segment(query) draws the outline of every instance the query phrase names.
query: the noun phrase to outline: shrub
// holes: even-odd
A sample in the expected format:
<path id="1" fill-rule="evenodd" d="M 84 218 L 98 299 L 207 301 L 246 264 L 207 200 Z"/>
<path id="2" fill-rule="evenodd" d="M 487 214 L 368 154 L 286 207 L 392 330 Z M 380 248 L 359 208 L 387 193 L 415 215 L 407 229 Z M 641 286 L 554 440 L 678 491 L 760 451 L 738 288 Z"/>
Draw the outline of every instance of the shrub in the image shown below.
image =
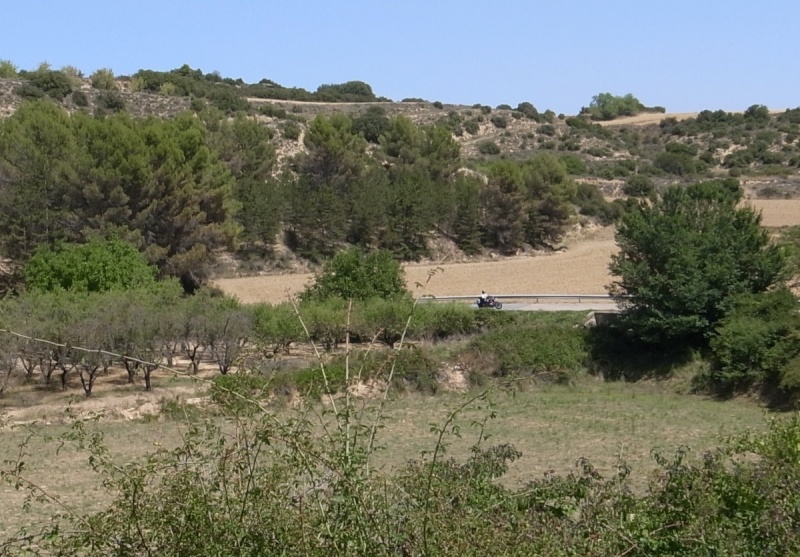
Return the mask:
<path id="1" fill-rule="evenodd" d="M 623 188 L 623 192 L 626 196 L 647 198 L 655 194 L 655 186 L 652 180 L 647 176 L 639 174 L 635 174 L 628 178 Z"/>
<path id="2" fill-rule="evenodd" d="M 609 225 L 618 219 L 621 215 L 621 211 L 618 205 L 615 205 L 606 201 L 601 192 L 595 185 L 581 182 L 577 182 L 577 192 L 575 198 L 575 203 L 579 208 L 579 213 L 583 215 L 596 217 L 602 225 Z"/>
<path id="3" fill-rule="evenodd" d="M 85 244 L 62 244 L 53 252 L 46 244 L 38 249 L 24 268 L 26 287 L 31 290 L 50 291 L 58 289 L 91 292 L 126 289 L 147 286 L 155 283 L 156 269 L 148 264 L 144 257 L 133 245 L 117 240 L 92 240 Z"/>
<path id="4" fill-rule="evenodd" d="M 25 99 L 32 100 L 43 98 L 47 95 L 43 90 L 36 86 L 31 83 L 24 83 L 14 89 L 14 93 L 21 97 Z"/>
<path id="5" fill-rule="evenodd" d="M 428 304 L 422 304 L 417 307 L 412 324 L 412 331 L 416 337 L 432 340 L 440 340 L 454 336 L 470 334 L 477 331 L 476 311 L 468 305 L 459 303 L 432 303 Z"/>
<path id="6" fill-rule="evenodd" d="M 496 128 L 504 129 L 508 126 L 508 121 L 506 117 L 502 115 L 497 114 L 492 116 L 490 120 L 491 122 Z"/>
<path id="7" fill-rule="evenodd" d="M 72 85 L 71 81 L 67 75 L 60 71 L 47 70 L 43 71 L 38 70 L 30 76 L 30 83 L 44 92 L 54 100 L 61 101 L 72 91 Z"/>
<path id="8" fill-rule="evenodd" d="M 501 377 L 550 376 L 561 382 L 570 381 L 578 371 L 585 369 L 588 359 L 588 349 L 585 330 L 567 325 L 555 326 L 530 325 L 526 326 L 512 326 L 495 329 L 470 342 L 468 350 L 492 355 L 498 364 L 492 375 Z"/>
<path id="9" fill-rule="evenodd" d="M 473 135 L 477 134 L 479 130 L 479 123 L 474 119 L 469 119 L 463 123 L 464 130 Z"/>
<path id="10" fill-rule="evenodd" d="M 388 250 L 379 250 L 366 253 L 356 247 L 340 252 L 325 264 L 322 271 L 315 276 L 314 281 L 300 296 L 305 300 L 323 300 L 331 298 L 349 299 L 388 298 L 400 298 L 408 294 L 405 283 L 402 267 Z"/>
<path id="11" fill-rule="evenodd" d="M 282 134 L 284 138 L 289 140 L 296 141 L 298 140 L 301 134 L 301 130 L 300 126 L 293 122 L 287 122 L 283 127 Z"/>
<path id="12" fill-rule="evenodd" d="M 797 299 L 786 287 L 771 292 L 744 295 L 737 298 L 735 307 L 720 323 L 710 343 L 714 359 L 714 365 L 707 378 L 709 385 L 716 390 L 727 393 L 749 388 L 756 384 L 768 384 L 774 387 L 795 388 L 799 386 L 793 373 L 786 374 L 788 364 L 800 355 L 800 316 L 797 311 Z"/>
<path id="13" fill-rule="evenodd" d="M 259 412 L 259 401 L 265 399 L 272 389 L 270 377 L 249 373 L 236 373 L 215 376 L 212 381 L 210 391 L 211 399 L 225 414 L 237 416 L 249 416 Z"/>
<path id="14" fill-rule="evenodd" d="M 89 103 L 87 96 L 83 91 L 74 91 L 71 96 L 72 101 L 76 106 L 81 107 L 87 107 Z"/>
<path id="15" fill-rule="evenodd" d="M 97 70 L 90 76 L 91 84 L 94 89 L 105 90 L 113 90 L 117 89 L 114 73 L 111 69 L 106 68 L 102 68 Z"/>
<path id="16" fill-rule="evenodd" d="M 564 155 L 559 158 L 570 175 L 578 175 L 578 176 L 587 174 L 588 169 L 583 159 L 575 155 Z"/>
<path id="17" fill-rule="evenodd" d="M 344 300 L 337 298 L 329 298 L 322 300 L 306 301 L 302 303 L 300 310 L 301 316 L 306 327 L 311 340 L 321 344 L 326 352 L 329 352 L 345 342 L 347 333 L 347 307 Z"/>
<path id="18" fill-rule="evenodd" d="M 477 148 L 479 153 L 486 155 L 496 155 L 500 154 L 501 150 L 499 146 L 493 141 L 489 140 L 484 140 L 479 142 Z"/>
<path id="19" fill-rule="evenodd" d="M 257 305 L 253 309 L 253 332 L 257 346 L 263 351 L 275 354 L 279 352 L 289 353 L 291 344 L 304 338 L 304 332 L 300 321 L 295 313 L 294 308 L 288 303 L 273 306 L 264 304 Z"/>
<path id="20" fill-rule="evenodd" d="M 12 79 L 17 77 L 17 67 L 9 60 L 4 59 L 0 59 L 0 78 L 7 79 Z"/>
<path id="21" fill-rule="evenodd" d="M 96 98 L 96 106 L 101 112 L 104 111 L 119 112 L 125 110 L 125 101 L 118 92 L 108 90 L 110 91 L 101 91 Z"/>
<path id="22" fill-rule="evenodd" d="M 400 340 L 412 309 L 412 303 L 410 299 L 406 298 L 398 300 L 388 300 L 380 298 L 372 298 L 357 305 L 353 328 L 362 341 L 370 340 L 377 334 L 377 339 L 391 348 Z"/>

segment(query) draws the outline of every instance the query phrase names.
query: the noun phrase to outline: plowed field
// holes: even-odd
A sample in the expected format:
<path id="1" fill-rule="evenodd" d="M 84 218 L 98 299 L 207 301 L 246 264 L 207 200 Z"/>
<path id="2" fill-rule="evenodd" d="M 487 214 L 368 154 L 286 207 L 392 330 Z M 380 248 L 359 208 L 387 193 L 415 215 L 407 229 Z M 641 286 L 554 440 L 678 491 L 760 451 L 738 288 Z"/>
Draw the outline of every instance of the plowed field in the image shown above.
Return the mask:
<path id="1" fill-rule="evenodd" d="M 431 264 L 405 266 L 407 280 L 412 291 L 436 295 L 475 295 L 483 289 L 495 294 L 544 294 L 549 293 L 572 294 L 606 294 L 605 286 L 613 280 L 608 271 L 609 258 L 616 249 L 612 230 L 606 230 L 592 238 L 569 245 L 566 251 L 542 255 L 499 259 L 495 261 L 439 265 Z M 298 294 L 313 277 L 309 274 L 288 274 L 222 279 L 214 282 L 227 293 L 234 295 L 245 303 L 263 302 L 276 303 L 286 300 L 287 293 Z M 800 224 L 800 200 L 752 200 L 752 204 L 763 211 L 763 224 L 768 227 L 780 227 Z M 436 270 L 424 291 L 416 287 L 416 283 L 425 283 L 429 273 Z"/>

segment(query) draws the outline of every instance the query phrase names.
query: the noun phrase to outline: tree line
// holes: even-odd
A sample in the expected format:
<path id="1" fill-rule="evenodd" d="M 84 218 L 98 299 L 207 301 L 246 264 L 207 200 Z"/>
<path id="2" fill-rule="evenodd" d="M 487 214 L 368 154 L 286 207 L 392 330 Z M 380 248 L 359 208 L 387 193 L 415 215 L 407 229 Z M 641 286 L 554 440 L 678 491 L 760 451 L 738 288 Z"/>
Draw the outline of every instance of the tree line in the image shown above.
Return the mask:
<path id="1" fill-rule="evenodd" d="M 346 115 L 318 116 L 309 123 L 303 139 L 306 149 L 279 169 L 272 129 L 243 113 L 230 118 L 214 107 L 172 118 L 135 120 L 123 112 L 98 117 L 79 112 L 70 115 L 48 100 L 25 101 L 16 113 L 0 123 L 0 254 L 22 266 L 39 246 L 63 242 L 84 243 L 93 237 L 118 237 L 137 246 L 162 274 L 200 279 L 214 251 L 257 248 L 265 252 L 277 241 L 284 241 L 301 256 L 320 260 L 348 245 L 389 249 L 398 259 L 415 259 L 427 254 L 427 242 L 434 233 L 447 235 L 469 254 L 487 248 L 510 254 L 526 245 L 545 246 L 557 241 L 574 216 L 577 187 L 560 159 L 545 153 L 523 162 L 502 160 L 489 163 L 478 173 L 463 173 L 459 147 L 448 130 L 439 125 L 417 125 L 405 116 L 390 117 L 374 111 L 352 118 Z"/>

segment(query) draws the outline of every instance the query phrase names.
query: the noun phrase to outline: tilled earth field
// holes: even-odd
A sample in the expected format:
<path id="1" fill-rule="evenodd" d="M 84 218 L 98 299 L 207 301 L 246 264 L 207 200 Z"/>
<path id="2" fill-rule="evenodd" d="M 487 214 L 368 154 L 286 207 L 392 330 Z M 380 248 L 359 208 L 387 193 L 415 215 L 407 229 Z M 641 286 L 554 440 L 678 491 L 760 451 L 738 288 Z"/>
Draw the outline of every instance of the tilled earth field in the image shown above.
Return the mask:
<path id="1" fill-rule="evenodd" d="M 435 263 L 405 265 L 408 287 L 417 294 L 448 295 L 476 295 L 483 289 L 495 294 L 606 294 L 605 288 L 613 279 L 608 270 L 610 256 L 617 250 L 612 229 L 606 229 L 592 237 L 569 245 L 565 251 L 533 256 L 505 258 L 492 261 L 436 265 Z M 312 278 L 312 274 L 285 274 L 237 278 L 219 279 L 214 283 L 227 293 L 236 296 L 244 303 L 266 302 L 277 303 L 287 300 L 287 294 L 299 294 Z M 800 200 L 751 200 L 752 204 L 763 212 L 763 223 L 765 227 L 775 228 L 800 224 Z M 416 284 L 425 284 L 430 272 L 434 274 L 423 289 Z"/>

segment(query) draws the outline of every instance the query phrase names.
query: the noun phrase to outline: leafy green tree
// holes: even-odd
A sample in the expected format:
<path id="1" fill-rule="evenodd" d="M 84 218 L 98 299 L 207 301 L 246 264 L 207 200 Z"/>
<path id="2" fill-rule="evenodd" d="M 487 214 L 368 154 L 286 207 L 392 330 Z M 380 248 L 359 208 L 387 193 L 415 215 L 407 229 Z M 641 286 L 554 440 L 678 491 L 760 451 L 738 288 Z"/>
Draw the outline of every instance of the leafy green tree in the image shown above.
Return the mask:
<path id="1" fill-rule="evenodd" d="M 389 251 L 381 250 L 366 253 L 356 247 L 340 252 L 325 265 L 321 272 L 316 275 L 313 282 L 302 295 L 303 300 L 323 300 L 334 298 L 362 300 L 372 298 L 382 298 L 386 299 L 399 298 L 408 294 L 405 283 L 403 270 L 399 263 Z"/>
<path id="2" fill-rule="evenodd" d="M 735 179 L 668 188 L 653 204 L 642 204 L 624 215 L 616 233 L 620 252 L 613 256 L 610 269 L 617 278 L 610 288 L 611 294 L 626 307 L 625 319 L 634 336 L 643 341 L 657 344 L 682 343 L 705 346 L 714 328 L 733 307 L 735 297 L 742 294 L 764 292 L 782 279 L 786 264 L 783 249 L 770 243 L 768 233 L 760 227 L 761 215 L 749 206 L 739 207 L 743 194 Z"/>
<path id="3" fill-rule="evenodd" d="M 46 245 L 41 246 L 26 265 L 24 271 L 26 285 L 29 290 L 53 291 L 58 289 L 91 292 L 102 292 L 110 290 L 138 288 L 151 285 L 155 282 L 156 269 L 149 265 L 141 253 L 131 244 L 118 240 L 101 241 L 94 239 L 85 244 L 61 244 L 53 251 Z"/>

